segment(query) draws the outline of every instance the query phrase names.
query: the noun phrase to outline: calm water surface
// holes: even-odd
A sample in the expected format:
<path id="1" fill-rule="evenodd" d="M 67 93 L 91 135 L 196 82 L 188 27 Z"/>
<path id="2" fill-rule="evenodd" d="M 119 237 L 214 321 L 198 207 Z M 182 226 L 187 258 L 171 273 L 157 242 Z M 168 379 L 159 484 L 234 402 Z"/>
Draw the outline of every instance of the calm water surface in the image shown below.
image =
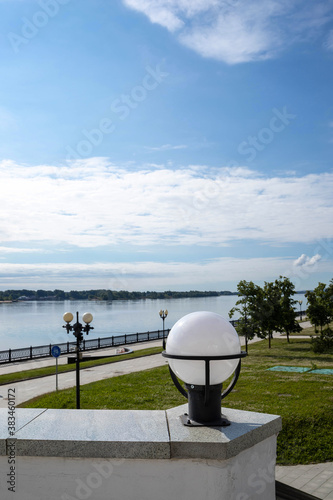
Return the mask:
<path id="1" fill-rule="evenodd" d="M 80 322 L 84 312 L 92 312 L 94 319 L 91 325 L 95 327 L 86 338 L 108 337 L 112 335 L 150 331 L 162 329 L 162 321 L 158 314 L 160 309 L 168 309 L 169 313 L 165 321 L 165 328 L 171 328 L 176 321 L 188 313 L 202 310 L 216 312 L 228 319 L 228 313 L 235 304 L 238 298 L 237 296 L 222 296 L 218 297 L 191 298 L 162 300 L 115 301 L 111 302 L 75 301 L 20 302 L 8 304 L 0 304 L 0 350 L 38 345 L 53 344 L 74 340 L 73 333 L 67 335 L 66 330 L 62 328 L 63 322 L 62 317 L 64 312 L 71 311 L 75 317 L 76 311 L 79 311 Z M 300 294 L 295 296 L 295 300 L 303 300 L 302 311 L 307 300 Z"/>

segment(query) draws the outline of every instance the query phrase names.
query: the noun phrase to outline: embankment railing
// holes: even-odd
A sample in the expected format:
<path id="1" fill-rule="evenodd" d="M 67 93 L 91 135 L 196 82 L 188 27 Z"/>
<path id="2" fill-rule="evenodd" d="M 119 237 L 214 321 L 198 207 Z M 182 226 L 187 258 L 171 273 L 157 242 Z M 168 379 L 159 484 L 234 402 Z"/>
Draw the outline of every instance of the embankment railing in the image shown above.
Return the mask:
<path id="1" fill-rule="evenodd" d="M 167 338 L 170 329 L 166 329 L 137 333 L 132 333 L 94 339 L 83 339 L 81 346 L 81 351 L 86 351 L 95 350 L 149 341 Z M 8 363 L 44 358 L 52 356 L 51 351 L 53 344 L 47 344 L 49 345 L 33 346 L 22 348 L 12 349 L 0 351 L 0 365 Z M 70 354 L 76 351 L 76 341 L 71 342 L 61 343 L 57 343 L 61 351 L 61 355 L 66 354 Z M 237 320 L 230 321 L 233 325 L 237 324 Z"/>
<path id="2" fill-rule="evenodd" d="M 170 330 L 169 329 L 152 331 L 130 334 L 125 334 L 103 338 L 91 339 L 83 339 L 81 346 L 81 351 L 87 351 L 100 349 L 155 340 L 166 338 Z M 51 351 L 53 344 L 47 344 L 49 345 L 33 346 L 23 348 L 11 349 L 3 351 L 0 351 L 0 364 L 16 362 L 49 357 L 52 356 Z M 70 354 L 76 351 L 76 341 L 57 344 L 61 350 L 61 354 Z"/>

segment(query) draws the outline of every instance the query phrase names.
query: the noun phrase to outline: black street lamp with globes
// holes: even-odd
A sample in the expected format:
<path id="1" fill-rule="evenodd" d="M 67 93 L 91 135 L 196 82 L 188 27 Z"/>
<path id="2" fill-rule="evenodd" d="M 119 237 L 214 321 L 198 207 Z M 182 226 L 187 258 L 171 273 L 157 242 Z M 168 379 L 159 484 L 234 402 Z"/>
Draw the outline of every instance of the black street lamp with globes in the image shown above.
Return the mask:
<path id="1" fill-rule="evenodd" d="M 162 319 L 163 323 L 163 349 L 165 349 L 165 340 L 164 336 L 165 328 L 165 318 L 166 318 L 168 314 L 168 310 L 161 310 L 160 309 L 159 314 Z"/>
<path id="2" fill-rule="evenodd" d="M 76 338 L 76 408 L 80 410 L 80 349 L 83 338 L 82 332 L 86 332 L 87 336 L 90 330 L 95 329 L 89 325 L 93 319 L 92 313 L 84 313 L 82 318 L 86 326 L 83 326 L 79 321 L 79 312 L 76 313 L 76 323 L 73 325 L 69 324 L 73 321 L 73 314 L 67 311 L 63 316 L 63 318 L 67 325 L 63 325 L 63 328 L 66 328 L 68 335 L 71 330 Z"/>
<path id="3" fill-rule="evenodd" d="M 302 304 L 302 300 L 299 300 L 298 302 L 300 306 L 300 321 L 302 321 L 302 309 L 301 308 Z"/>

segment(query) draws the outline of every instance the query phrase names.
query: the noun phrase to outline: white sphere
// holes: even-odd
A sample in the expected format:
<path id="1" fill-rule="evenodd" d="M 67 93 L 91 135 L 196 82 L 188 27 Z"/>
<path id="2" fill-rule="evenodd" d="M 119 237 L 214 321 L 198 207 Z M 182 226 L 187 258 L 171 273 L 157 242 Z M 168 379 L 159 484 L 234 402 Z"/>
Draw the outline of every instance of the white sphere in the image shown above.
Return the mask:
<path id="1" fill-rule="evenodd" d="M 65 314 L 64 312 L 63 318 L 65 322 L 70 323 L 73 319 L 73 314 L 70 312 L 66 312 Z"/>
<path id="2" fill-rule="evenodd" d="M 93 318 L 92 314 L 88 312 L 87 312 L 83 314 L 82 318 L 85 323 L 90 324 L 88 323 L 92 322 Z"/>
<path id="3" fill-rule="evenodd" d="M 194 356 L 222 356 L 227 355 L 240 354 L 241 350 L 240 341 L 237 333 L 231 323 L 218 314 L 212 312 L 202 311 L 198 311 L 187 315 L 181 318 L 172 328 L 168 336 L 166 347 L 166 353 L 171 355 Z M 200 385 L 205 385 L 205 362 L 202 360 L 181 360 L 168 358 L 168 362 L 172 370 L 177 376 L 187 384 Z M 210 361 L 210 385 L 219 384 L 226 380 L 235 370 L 239 362 L 239 358 L 234 359 Z"/>

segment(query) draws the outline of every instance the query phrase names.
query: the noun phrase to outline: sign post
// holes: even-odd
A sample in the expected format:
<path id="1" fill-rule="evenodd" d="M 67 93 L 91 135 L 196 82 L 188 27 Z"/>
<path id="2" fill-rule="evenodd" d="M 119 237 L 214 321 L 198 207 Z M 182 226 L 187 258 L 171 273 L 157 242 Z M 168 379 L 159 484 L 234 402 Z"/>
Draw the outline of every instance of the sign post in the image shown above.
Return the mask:
<path id="1" fill-rule="evenodd" d="M 60 356 L 61 352 L 61 351 L 60 347 L 55 345 L 55 346 L 52 347 L 51 352 L 52 356 L 56 359 L 56 391 L 58 391 L 58 357 Z"/>

